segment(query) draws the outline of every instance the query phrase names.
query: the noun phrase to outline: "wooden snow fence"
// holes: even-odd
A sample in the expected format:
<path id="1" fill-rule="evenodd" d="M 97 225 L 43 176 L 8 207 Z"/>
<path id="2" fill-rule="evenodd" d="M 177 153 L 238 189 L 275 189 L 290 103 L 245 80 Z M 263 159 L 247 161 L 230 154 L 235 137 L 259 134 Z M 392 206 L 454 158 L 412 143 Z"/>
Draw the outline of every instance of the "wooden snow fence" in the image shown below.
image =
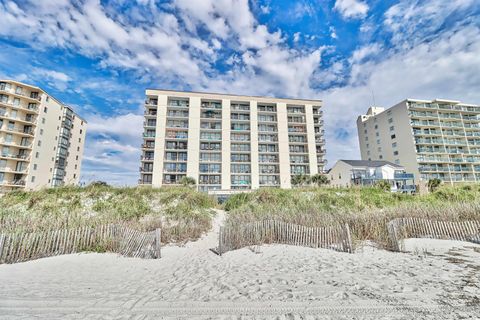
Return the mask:
<path id="1" fill-rule="evenodd" d="M 215 251 L 220 255 L 229 251 L 238 249 L 249 246 L 274 243 L 279 244 L 285 244 L 310 247 L 315 248 L 326 248 L 344 252 L 352 252 L 353 248 L 348 224 L 325 227 L 309 227 L 271 220 L 266 220 L 252 223 L 221 227 L 219 237 L 219 246 Z"/>
<path id="2" fill-rule="evenodd" d="M 389 222 L 387 226 L 390 239 L 394 250 L 399 251 L 404 251 L 402 240 L 408 238 L 423 238 L 442 239 L 466 241 L 480 244 L 480 221 L 463 221 L 459 222 L 443 221 L 438 221 L 419 218 L 398 218 Z"/>
<path id="3" fill-rule="evenodd" d="M 83 251 L 102 250 L 118 253 L 124 256 L 151 259 L 160 258 L 160 239 L 161 233 L 160 229 L 149 232 L 145 232 L 134 230 L 122 225 L 99 225 L 99 226 L 26 233 L 0 234 L 0 264 L 5 263 L 14 263 L 37 259 L 52 256 L 75 253 Z"/>

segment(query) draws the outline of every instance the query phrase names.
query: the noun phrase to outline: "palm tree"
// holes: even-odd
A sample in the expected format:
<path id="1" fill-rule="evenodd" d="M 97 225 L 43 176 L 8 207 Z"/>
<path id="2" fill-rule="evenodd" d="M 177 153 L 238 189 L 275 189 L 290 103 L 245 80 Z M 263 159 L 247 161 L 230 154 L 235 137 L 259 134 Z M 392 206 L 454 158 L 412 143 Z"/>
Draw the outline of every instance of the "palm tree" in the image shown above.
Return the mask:
<path id="1" fill-rule="evenodd" d="M 180 183 L 184 186 L 195 186 L 196 184 L 196 180 L 194 178 L 190 177 L 183 177 L 180 181 Z"/>
<path id="2" fill-rule="evenodd" d="M 319 186 L 329 184 L 330 182 L 327 176 L 326 176 L 322 174 L 316 174 L 311 177 L 311 182 L 316 185 Z"/>

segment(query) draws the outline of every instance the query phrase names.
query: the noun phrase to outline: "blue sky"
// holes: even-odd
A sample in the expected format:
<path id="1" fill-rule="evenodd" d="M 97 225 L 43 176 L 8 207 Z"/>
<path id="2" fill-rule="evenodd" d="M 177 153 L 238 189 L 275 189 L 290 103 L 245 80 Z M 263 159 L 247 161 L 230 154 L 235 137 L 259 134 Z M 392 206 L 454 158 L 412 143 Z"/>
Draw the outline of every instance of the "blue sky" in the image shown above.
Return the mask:
<path id="1" fill-rule="evenodd" d="M 250 0 L 179 0 L 165 1 L 143 0 L 132 1 L 122 0 L 35 0 L 13 1 L 0 0 L 0 77 L 14 79 L 37 85 L 76 109 L 89 123 L 82 173 L 83 181 L 102 180 L 119 185 L 135 184 L 138 178 L 144 92 L 145 88 L 159 88 L 320 99 L 324 100 L 327 147 L 327 157 L 331 165 L 339 158 L 359 158 L 355 119 L 374 103 L 388 107 L 406 98 L 445 98 L 480 104 L 480 2 L 476 0 L 395 1 L 391 0 Z"/>

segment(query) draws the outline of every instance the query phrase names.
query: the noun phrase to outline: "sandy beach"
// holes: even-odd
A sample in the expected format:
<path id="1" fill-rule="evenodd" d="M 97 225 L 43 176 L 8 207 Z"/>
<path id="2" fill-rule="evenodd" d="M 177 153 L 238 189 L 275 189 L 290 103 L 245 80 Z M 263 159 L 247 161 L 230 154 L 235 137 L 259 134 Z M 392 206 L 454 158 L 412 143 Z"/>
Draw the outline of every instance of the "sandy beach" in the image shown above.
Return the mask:
<path id="1" fill-rule="evenodd" d="M 271 245 L 242 249 L 219 256 L 208 250 L 216 246 L 219 226 L 223 217 L 220 213 L 216 218 L 213 230 L 198 241 L 189 243 L 183 247 L 169 246 L 162 249 L 162 258 L 158 260 L 146 260 L 126 258 L 113 254 L 86 253 L 54 257 L 11 265 L 0 265 L 0 319 L 142 319 L 175 318 L 196 319 L 461 319 L 480 319 L 480 246 L 469 243 L 442 240 L 410 239 L 404 244 L 409 253 L 393 253 L 366 245 L 353 254 L 283 245 Z"/>

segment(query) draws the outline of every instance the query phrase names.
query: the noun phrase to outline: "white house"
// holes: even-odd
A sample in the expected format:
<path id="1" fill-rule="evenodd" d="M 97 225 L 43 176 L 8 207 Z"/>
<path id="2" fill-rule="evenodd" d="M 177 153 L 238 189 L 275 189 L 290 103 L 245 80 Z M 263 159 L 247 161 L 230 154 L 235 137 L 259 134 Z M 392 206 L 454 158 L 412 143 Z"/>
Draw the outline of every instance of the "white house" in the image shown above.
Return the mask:
<path id="1" fill-rule="evenodd" d="M 330 185 L 340 187 L 346 187 L 358 185 L 363 186 L 372 186 L 382 180 L 388 181 L 391 186 L 391 191 L 397 192 L 411 192 L 415 191 L 414 179 L 414 175 L 410 173 L 406 173 L 404 167 L 387 161 L 346 160 L 338 160 L 336 164 L 329 170 Z"/>

